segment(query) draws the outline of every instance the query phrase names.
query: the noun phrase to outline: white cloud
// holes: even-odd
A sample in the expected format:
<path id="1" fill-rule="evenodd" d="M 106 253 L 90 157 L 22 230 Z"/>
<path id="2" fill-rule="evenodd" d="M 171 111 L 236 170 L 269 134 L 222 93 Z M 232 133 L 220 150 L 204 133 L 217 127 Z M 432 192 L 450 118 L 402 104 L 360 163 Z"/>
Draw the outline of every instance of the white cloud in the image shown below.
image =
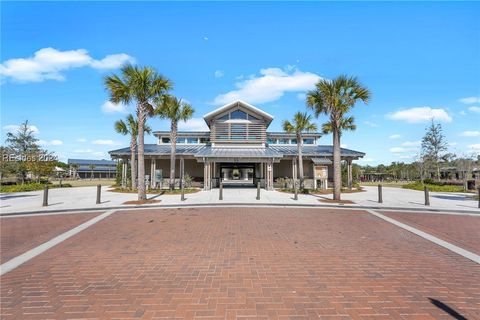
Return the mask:
<path id="1" fill-rule="evenodd" d="M 389 151 L 393 153 L 403 153 L 409 151 L 409 149 L 401 147 L 392 147 L 394 148 L 390 148 Z"/>
<path id="2" fill-rule="evenodd" d="M 92 144 L 99 145 L 118 145 L 119 143 L 112 140 L 106 139 L 97 139 L 92 141 Z"/>
<path id="3" fill-rule="evenodd" d="M 193 118 L 184 123 L 183 121 L 178 123 L 178 126 L 180 130 L 189 131 L 207 131 L 209 130 L 203 118 Z"/>
<path id="4" fill-rule="evenodd" d="M 348 148 L 348 145 L 346 144 L 341 144 L 341 148 Z"/>
<path id="5" fill-rule="evenodd" d="M 421 141 L 417 140 L 418 141 L 406 141 L 401 144 L 401 146 L 408 147 L 419 147 L 421 145 Z"/>
<path id="6" fill-rule="evenodd" d="M 133 63 L 136 61 L 132 57 L 126 54 L 122 53 L 118 54 L 108 55 L 104 58 L 100 60 L 92 60 L 91 65 L 93 68 L 98 69 L 115 69 L 119 68 L 126 63 Z"/>
<path id="7" fill-rule="evenodd" d="M 321 77 L 316 74 L 308 72 L 303 72 L 295 68 L 292 70 L 277 68 L 260 69 L 260 76 L 255 75 L 248 79 L 236 83 L 237 89 L 219 95 L 214 99 L 213 103 L 217 105 L 225 104 L 237 100 L 244 100 L 250 103 L 263 103 L 275 101 L 281 98 L 287 92 L 303 92 L 314 88 L 314 85 Z"/>
<path id="8" fill-rule="evenodd" d="M 54 80 L 61 81 L 66 79 L 62 72 L 75 68 L 86 67 L 90 67 L 98 69 L 108 69 L 117 68 L 127 62 L 134 62 L 133 58 L 126 54 L 119 54 L 109 55 L 100 60 L 96 60 L 91 57 L 86 49 L 82 49 L 62 51 L 50 47 L 40 49 L 34 53 L 33 57 L 23 58 L 15 58 L 4 61 L 0 66 L 0 76 L 4 79 L 10 78 L 11 80 L 19 82 L 41 82 L 45 80 Z"/>
<path id="9" fill-rule="evenodd" d="M 460 136 L 467 137 L 480 137 L 480 131 L 465 131 L 461 133 Z"/>
<path id="10" fill-rule="evenodd" d="M 372 162 L 376 160 L 373 158 L 362 158 L 357 161 L 362 162 Z"/>
<path id="11" fill-rule="evenodd" d="M 450 146 L 455 146 L 459 144 L 456 142 L 451 142 L 447 144 Z"/>
<path id="12" fill-rule="evenodd" d="M 392 134 L 394 135 L 390 135 L 389 138 L 392 139 L 398 139 L 402 137 L 400 134 Z"/>
<path id="13" fill-rule="evenodd" d="M 480 144 L 470 144 L 472 145 L 468 145 L 468 148 L 472 151 L 476 152 L 480 152 Z"/>
<path id="14" fill-rule="evenodd" d="M 445 122 L 451 122 L 452 118 L 445 110 L 441 108 L 421 107 L 415 107 L 413 108 L 405 109 L 397 111 L 391 114 L 388 114 L 387 117 L 393 120 L 398 120 L 405 121 L 409 123 L 418 123 L 433 120 Z"/>
<path id="15" fill-rule="evenodd" d="M 468 108 L 469 111 L 477 113 L 480 113 L 480 107 L 476 106 L 472 106 Z"/>
<path id="16" fill-rule="evenodd" d="M 50 141 L 40 140 L 39 139 L 38 144 L 44 146 L 52 145 L 55 146 L 62 145 L 63 143 L 63 141 L 56 139 Z"/>
<path id="17" fill-rule="evenodd" d="M 216 70 L 214 74 L 215 78 L 220 78 L 224 76 L 224 72 L 221 70 Z"/>
<path id="18" fill-rule="evenodd" d="M 77 142 L 81 142 L 82 143 L 88 141 L 84 138 L 80 138 L 76 139 Z"/>
<path id="19" fill-rule="evenodd" d="M 403 159 L 411 159 L 415 156 L 411 155 L 399 155 L 398 158 Z"/>
<path id="20" fill-rule="evenodd" d="M 462 111 L 459 112 L 460 115 L 465 116 L 467 113 L 466 112 L 462 110 Z"/>
<path id="21" fill-rule="evenodd" d="M 372 122 L 367 120 L 368 121 L 364 121 L 363 123 L 371 127 L 378 127 L 378 124 Z"/>
<path id="22" fill-rule="evenodd" d="M 128 113 L 127 108 L 127 106 L 121 103 L 117 104 L 114 103 L 110 101 L 105 101 L 101 108 L 104 113 Z"/>
<path id="23" fill-rule="evenodd" d="M 77 153 L 91 153 L 94 151 L 91 149 L 76 149 L 72 152 Z"/>
<path id="24" fill-rule="evenodd" d="M 209 39 L 209 38 L 205 36 L 205 37 L 202 38 L 206 41 L 210 40 Z"/>
<path id="25" fill-rule="evenodd" d="M 16 125 L 10 124 L 12 125 L 6 125 L 2 128 L 8 132 L 16 133 L 19 129 L 20 127 L 20 125 Z M 28 127 L 35 135 L 39 133 L 39 130 L 37 126 L 33 125 L 28 125 Z"/>
<path id="26" fill-rule="evenodd" d="M 465 104 L 467 104 L 480 103 L 480 97 L 465 97 L 467 98 L 463 98 L 459 99 L 459 101 Z"/>

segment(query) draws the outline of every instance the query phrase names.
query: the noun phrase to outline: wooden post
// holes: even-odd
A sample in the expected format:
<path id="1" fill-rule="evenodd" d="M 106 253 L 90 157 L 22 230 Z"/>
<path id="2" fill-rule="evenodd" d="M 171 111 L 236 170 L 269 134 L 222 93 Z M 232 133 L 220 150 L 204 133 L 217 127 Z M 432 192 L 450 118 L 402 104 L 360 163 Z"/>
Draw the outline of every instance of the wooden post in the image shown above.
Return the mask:
<path id="1" fill-rule="evenodd" d="M 378 186 L 378 203 L 383 203 L 382 185 L 380 183 Z"/>
<path id="2" fill-rule="evenodd" d="M 101 202 L 101 185 L 99 185 L 101 184 L 97 185 L 96 203 L 96 204 L 100 204 Z"/>
<path id="3" fill-rule="evenodd" d="M 219 192 L 219 200 L 223 200 L 223 183 L 224 182 L 220 181 Z"/>
<path id="4" fill-rule="evenodd" d="M 256 200 L 260 200 L 260 182 L 257 182 L 257 195 Z"/>
<path id="5" fill-rule="evenodd" d="M 430 205 L 429 196 L 429 191 L 427 186 L 424 186 L 424 190 L 425 202 L 425 206 L 429 206 Z"/>
<path id="6" fill-rule="evenodd" d="M 48 187 L 47 183 L 44 187 L 43 202 L 42 206 L 48 206 Z"/>

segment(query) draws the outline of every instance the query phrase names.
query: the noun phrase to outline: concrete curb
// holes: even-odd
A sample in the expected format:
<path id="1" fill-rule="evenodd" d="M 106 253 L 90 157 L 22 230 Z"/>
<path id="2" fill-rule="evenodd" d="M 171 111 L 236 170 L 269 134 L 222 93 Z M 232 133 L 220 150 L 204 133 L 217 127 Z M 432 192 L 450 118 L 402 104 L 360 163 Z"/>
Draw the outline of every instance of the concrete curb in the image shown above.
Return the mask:
<path id="1" fill-rule="evenodd" d="M 480 210 L 439 209 L 431 208 L 416 208 L 394 207 L 372 206 L 348 205 L 300 204 L 287 203 L 283 204 L 265 203 L 207 203 L 205 204 L 176 204 L 154 205 L 141 205 L 123 206 L 101 207 L 71 208 L 73 209 L 43 210 L 28 211 L 7 213 L 0 213 L 0 218 L 5 217 L 21 215 L 63 213 L 77 212 L 96 211 L 118 210 L 141 209 L 169 209 L 173 208 L 216 207 L 284 207 L 338 209 L 342 209 L 379 210 L 384 211 L 388 210 L 418 212 L 445 213 L 451 213 L 477 215 L 480 217 Z"/>

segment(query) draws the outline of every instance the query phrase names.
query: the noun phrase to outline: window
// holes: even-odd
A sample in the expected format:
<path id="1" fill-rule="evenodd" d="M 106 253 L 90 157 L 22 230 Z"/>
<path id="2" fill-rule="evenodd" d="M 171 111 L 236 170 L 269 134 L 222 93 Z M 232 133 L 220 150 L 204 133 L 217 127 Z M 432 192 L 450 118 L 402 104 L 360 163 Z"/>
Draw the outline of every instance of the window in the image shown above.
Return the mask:
<path id="1" fill-rule="evenodd" d="M 277 143 L 277 139 L 272 138 L 268 138 L 267 141 L 268 144 L 276 144 Z"/>
<path id="2" fill-rule="evenodd" d="M 291 139 L 290 143 L 293 144 L 297 144 L 297 139 Z"/>
<path id="3" fill-rule="evenodd" d="M 225 115 L 219 118 L 219 120 L 228 120 L 229 118 L 229 114 L 225 114 Z"/>
<path id="4" fill-rule="evenodd" d="M 161 139 L 161 143 L 165 143 L 166 144 L 170 143 L 170 138 L 168 137 L 162 137 Z"/>
<path id="5" fill-rule="evenodd" d="M 185 143 L 185 141 L 186 139 L 182 137 L 181 138 L 177 138 L 177 143 Z"/>
<path id="6" fill-rule="evenodd" d="M 289 144 L 289 139 L 282 138 L 284 139 L 278 139 L 278 143 L 281 144 Z"/>
<path id="7" fill-rule="evenodd" d="M 189 137 L 186 139 L 186 143 L 189 144 L 197 144 L 198 142 L 198 138 L 190 137 Z"/>
<path id="8" fill-rule="evenodd" d="M 246 125 L 244 124 L 232 124 L 231 127 L 230 132 L 231 140 L 245 140 L 246 138 Z"/>
<path id="9" fill-rule="evenodd" d="M 244 112 L 240 110 L 236 110 L 230 113 L 230 119 L 247 119 L 247 114 Z"/>
<path id="10" fill-rule="evenodd" d="M 314 144 L 314 139 L 312 138 L 304 138 L 303 141 L 304 144 Z"/>
<path id="11" fill-rule="evenodd" d="M 202 143 L 208 143 L 209 142 L 209 138 L 200 138 L 200 143 L 204 144 Z"/>
<path id="12" fill-rule="evenodd" d="M 259 120 L 259 119 L 255 117 L 250 114 L 248 114 L 248 119 L 251 120 Z"/>

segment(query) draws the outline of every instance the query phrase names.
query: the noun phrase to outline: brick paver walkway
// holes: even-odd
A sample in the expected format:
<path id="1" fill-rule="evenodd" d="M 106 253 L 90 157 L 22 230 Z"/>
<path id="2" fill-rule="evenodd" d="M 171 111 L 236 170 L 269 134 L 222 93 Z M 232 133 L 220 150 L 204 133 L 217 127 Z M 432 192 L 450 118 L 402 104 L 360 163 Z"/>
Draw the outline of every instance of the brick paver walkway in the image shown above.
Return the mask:
<path id="1" fill-rule="evenodd" d="M 385 215 L 435 236 L 463 248 L 479 255 L 480 255 L 480 216 L 473 216 L 426 213 L 396 212 L 381 212 Z"/>
<path id="2" fill-rule="evenodd" d="M 156 319 L 191 318 L 206 319 L 309 319 L 314 318 L 337 319 L 452 319 L 443 309 L 450 309 L 471 320 L 480 315 L 480 267 L 475 263 L 362 211 L 307 209 L 250 208 L 190 209 L 118 212 L 5 275 L 1 279 L 1 295 L 2 319 L 133 318 Z"/>
<path id="3" fill-rule="evenodd" d="M 100 214 L 100 212 L 90 212 L 86 213 L 82 213 L 55 215 L 36 216 L 24 217 L 9 217 L 0 219 L 0 257 L 1 263 L 3 263 L 67 231 L 91 219 Z"/>

